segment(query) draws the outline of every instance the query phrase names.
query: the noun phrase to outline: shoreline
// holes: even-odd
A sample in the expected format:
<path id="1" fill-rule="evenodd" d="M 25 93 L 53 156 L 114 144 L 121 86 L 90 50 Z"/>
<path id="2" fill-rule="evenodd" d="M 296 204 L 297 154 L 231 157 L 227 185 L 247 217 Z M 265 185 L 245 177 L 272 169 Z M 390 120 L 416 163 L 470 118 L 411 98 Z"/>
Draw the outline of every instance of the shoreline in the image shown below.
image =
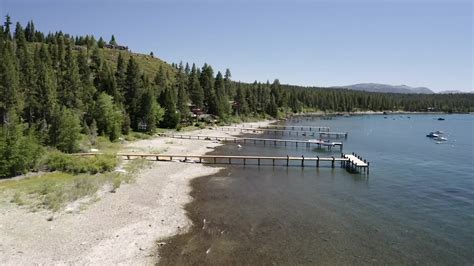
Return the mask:
<path id="1" fill-rule="evenodd" d="M 354 115 L 354 116 L 359 115 L 431 115 L 429 114 L 436 115 L 440 115 L 463 114 L 473 114 L 471 113 L 459 113 L 435 112 L 431 112 L 425 111 L 427 112 L 409 111 L 368 111 L 346 112 L 326 112 L 321 111 L 317 112 L 310 112 L 298 113 L 290 115 L 289 117 L 295 117 L 314 116 L 318 117 L 331 116 Z"/>
<path id="2" fill-rule="evenodd" d="M 103 189 L 97 192 L 97 199 L 84 208 L 66 209 L 53 214 L 54 220 L 49 220 L 51 212 L 44 210 L 33 213 L 26 207 L 19 206 L 9 202 L 0 202 L 0 234 L 2 241 L 0 245 L 0 265 L 27 264 L 62 264 L 66 263 L 91 264 L 155 264 L 159 255 L 157 241 L 187 232 L 193 224 L 183 207 L 194 199 L 190 196 L 191 188 L 190 182 L 194 179 L 215 174 L 224 168 L 206 166 L 201 164 L 172 162 L 150 162 L 147 168 L 136 174 L 134 183 L 122 184 L 115 194 Z M 164 137 L 156 137 L 149 139 L 132 142 L 125 145 L 121 151 L 136 152 L 185 153 L 204 154 L 223 144 L 204 140 L 195 140 L 175 139 Z M 208 128 L 182 133 L 191 135 L 234 136 L 239 135 L 239 132 L 224 132 Z M 263 126 L 275 122 L 268 120 L 258 122 L 241 123 L 241 125 L 254 125 Z"/>

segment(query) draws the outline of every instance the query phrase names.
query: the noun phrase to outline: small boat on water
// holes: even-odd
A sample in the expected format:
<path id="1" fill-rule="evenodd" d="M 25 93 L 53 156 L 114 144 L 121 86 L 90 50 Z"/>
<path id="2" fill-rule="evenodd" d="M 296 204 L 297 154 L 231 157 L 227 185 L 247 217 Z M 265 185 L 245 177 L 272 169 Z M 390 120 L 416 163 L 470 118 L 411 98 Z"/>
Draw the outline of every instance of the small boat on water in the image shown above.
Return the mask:
<path id="1" fill-rule="evenodd" d="M 335 142 L 331 142 L 330 140 L 313 139 L 307 141 L 313 143 L 324 146 L 329 146 L 333 147 L 337 144 Z"/>
<path id="2" fill-rule="evenodd" d="M 445 132 L 439 130 L 432 132 L 431 132 L 425 136 L 431 138 L 436 141 L 437 145 L 438 144 L 441 142 L 449 140 L 445 137 L 441 136 Z"/>
<path id="3" fill-rule="evenodd" d="M 444 121 L 446 119 L 441 117 L 436 120 L 440 121 Z"/>

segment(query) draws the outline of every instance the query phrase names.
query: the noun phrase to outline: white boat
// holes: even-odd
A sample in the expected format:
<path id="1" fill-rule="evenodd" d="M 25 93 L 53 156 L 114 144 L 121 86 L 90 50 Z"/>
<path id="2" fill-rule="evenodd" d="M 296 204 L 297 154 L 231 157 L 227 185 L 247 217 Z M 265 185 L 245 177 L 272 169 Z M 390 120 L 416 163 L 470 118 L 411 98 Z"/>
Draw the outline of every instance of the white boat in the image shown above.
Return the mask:
<path id="1" fill-rule="evenodd" d="M 336 144 L 335 142 L 331 142 L 328 140 L 312 139 L 307 141 L 313 143 L 324 146 L 335 146 Z"/>

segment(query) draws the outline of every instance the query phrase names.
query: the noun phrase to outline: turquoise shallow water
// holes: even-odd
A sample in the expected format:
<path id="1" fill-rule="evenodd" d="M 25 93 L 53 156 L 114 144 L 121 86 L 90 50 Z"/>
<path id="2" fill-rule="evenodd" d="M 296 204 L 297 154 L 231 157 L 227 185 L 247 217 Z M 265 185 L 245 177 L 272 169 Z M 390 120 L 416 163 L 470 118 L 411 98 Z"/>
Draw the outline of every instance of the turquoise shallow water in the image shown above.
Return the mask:
<path id="1" fill-rule="evenodd" d="M 197 179 L 193 183 L 195 201 L 186 207 L 195 225 L 190 233 L 173 238 L 163 251 L 163 264 L 185 263 L 234 264 L 416 264 L 461 265 L 474 263 L 474 155 L 474 115 L 441 115 L 447 120 L 438 122 L 439 115 L 399 115 L 375 116 L 336 117 L 331 120 L 321 120 L 317 118 L 302 118 L 286 121 L 285 125 L 330 126 L 332 131 L 349 132 L 349 136 L 344 142 L 344 152 L 356 152 L 371 162 L 370 176 L 351 174 L 340 168 L 320 167 L 322 168 L 232 166 L 216 175 Z M 303 148 L 247 144 L 239 150 L 235 145 L 227 145 L 215 150 L 216 154 L 329 156 L 339 154 Z M 434 130 L 443 130 L 449 141 L 439 144 L 424 135 Z M 265 137 L 276 137 L 271 134 Z"/>

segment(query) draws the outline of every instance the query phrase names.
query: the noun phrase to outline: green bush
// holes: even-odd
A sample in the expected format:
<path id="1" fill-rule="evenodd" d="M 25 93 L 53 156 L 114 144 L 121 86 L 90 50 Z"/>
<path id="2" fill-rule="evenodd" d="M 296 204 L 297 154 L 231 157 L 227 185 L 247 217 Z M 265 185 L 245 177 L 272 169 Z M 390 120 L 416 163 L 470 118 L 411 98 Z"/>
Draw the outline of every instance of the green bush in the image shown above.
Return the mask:
<path id="1" fill-rule="evenodd" d="M 55 171 L 61 171 L 75 174 L 84 173 L 96 174 L 97 173 L 107 172 L 113 170 L 118 163 L 117 158 L 113 155 L 97 155 L 90 157 L 82 157 L 65 154 L 58 151 L 53 151 L 48 154 L 45 165 L 48 170 Z"/>
<path id="2" fill-rule="evenodd" d="M 47 169 L 51 171 L 62 170 L 66 168 L 66 166 L 71 164 L 72 160 L 71 156 L 69 156 L 61 152 L 57 151 L 52 151 L 48 153 L 48 154 L 45 161 L 45 165 Z"/>

